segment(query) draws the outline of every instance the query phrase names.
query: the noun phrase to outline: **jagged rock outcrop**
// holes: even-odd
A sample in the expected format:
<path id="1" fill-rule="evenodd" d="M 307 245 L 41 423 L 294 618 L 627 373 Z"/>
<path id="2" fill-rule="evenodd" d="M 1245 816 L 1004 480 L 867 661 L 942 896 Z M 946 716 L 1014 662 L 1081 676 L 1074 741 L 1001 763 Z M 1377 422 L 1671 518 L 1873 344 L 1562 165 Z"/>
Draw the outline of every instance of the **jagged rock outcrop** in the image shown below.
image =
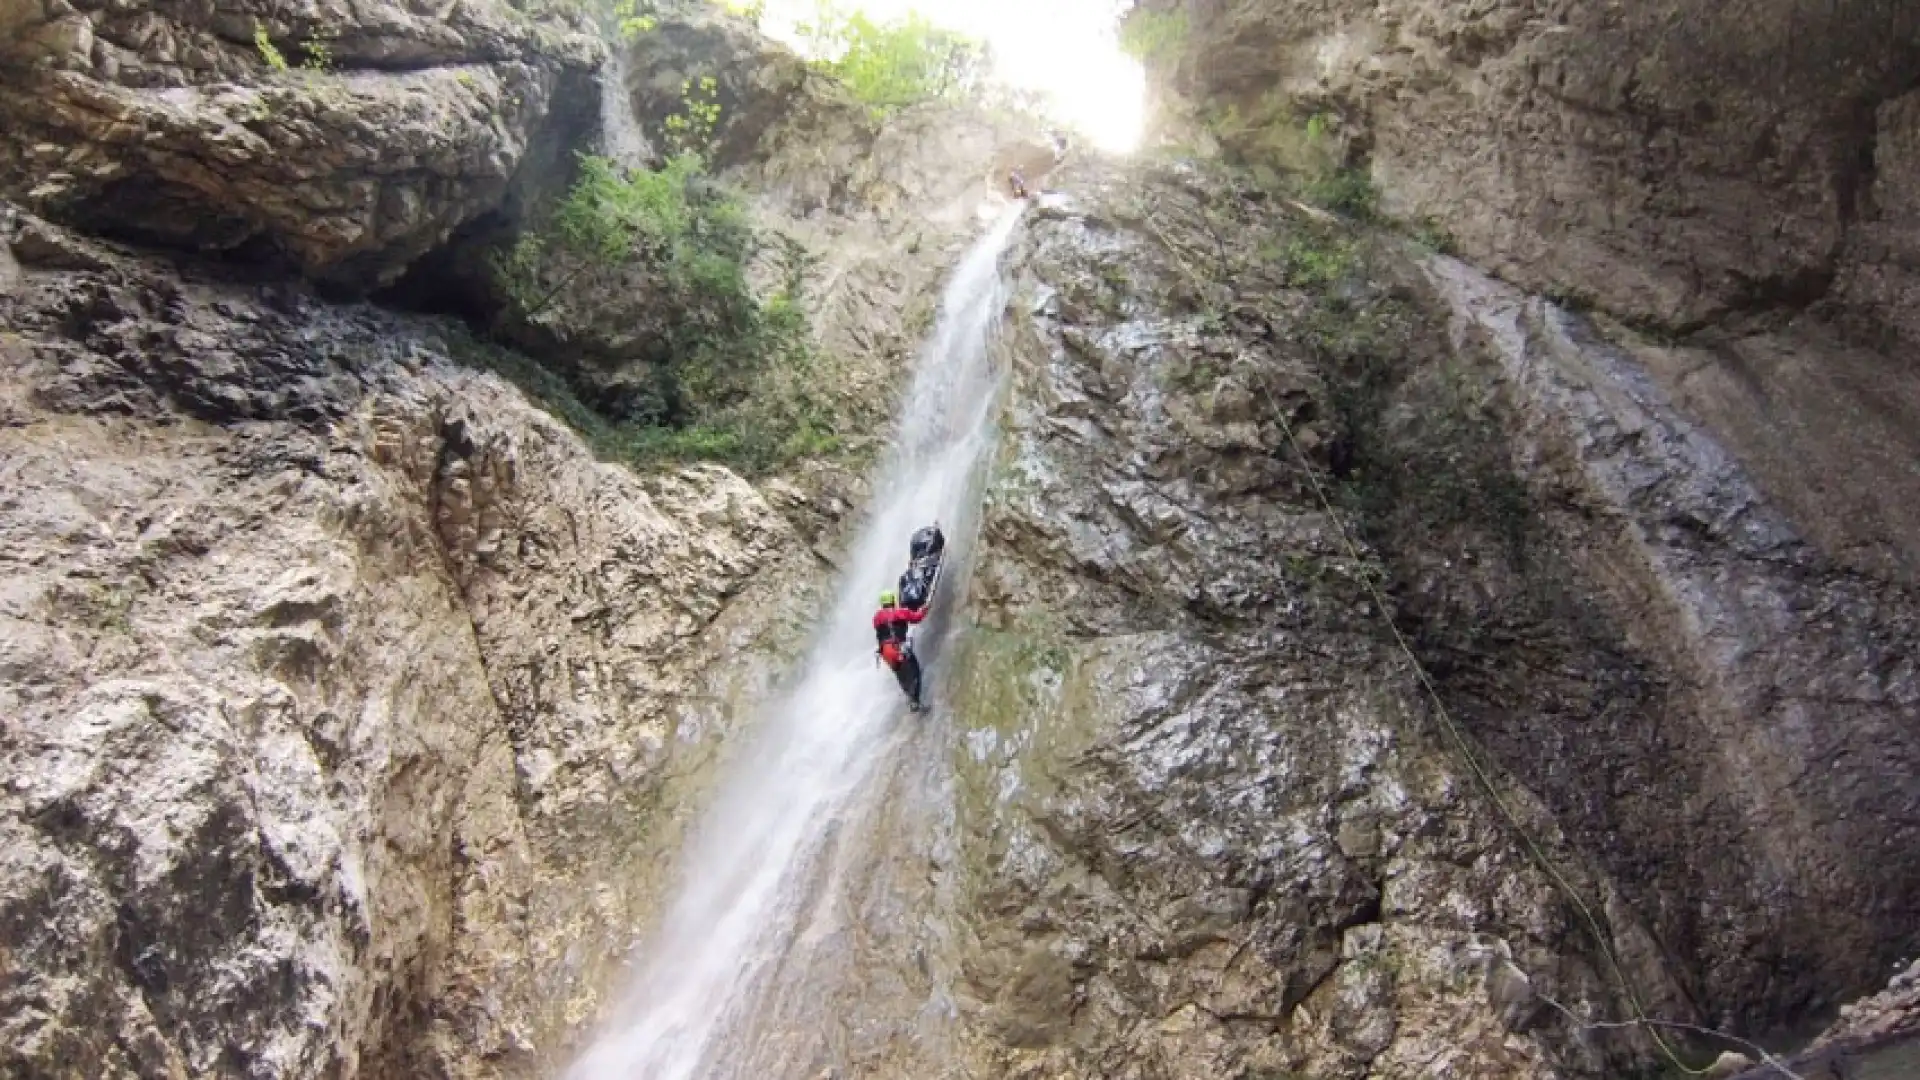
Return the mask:
<path id="1" fill-rule="evenodd" d="M 1504 0 L 1466 5 L 1413 0 L 1303 4 L 1258 0 L 1154 0 L 1148 10 L 1179 13 L 1159 37 L 1153 69 L 1172 112 L 1234 113 L 1216 128 L 1230 144 L 1257 156 L 1278 129 L 1323 113 L 1355 157 L 1364 157 L 1390 211 L 1409 220 L 1437 219 L 1476 264 L 1536 290 L 1561 289 L 1618 313 L 1677 329 L 1815 310 L 1840 317 L 1872 341 L 1896 335 L 1908 350 L 1920 346 L 1914 300 L 1920 284 L 1920 167 L 1920 10 L 1898 0 L 1752 0 L 1641 0 L 1603 5 L 1567 0 Z"/>
<path id="2" fill-rule="evenodd" d="M 603 53 L 596 37 L 555 7 L 534 16 L 508 3 L 483 0 L 432 11 L 399 3 L 160 6 L 6 0 L 0 13 L 0 194 L 84 229 L 173 246 L 287 261 L 309 274 L 358 292 L 391 281 L 414 259 L 447 240 L 456 228 L 515 197 L 531 198 L 566 172 L 565 153 L 591 131 L 599 102 L 592 75 Z"/>
<path id="3" fill-rule="evenodd" d="M 1677 407 L 1632 348 L 1607 342 L 1585 320 L 1441 259 L 1431 268 L 1459 345 L 1487 356 L 1514 411 L 1512 455 L 1538 497 L 1566 564 L 1482 543 L 1474 563 L 1442 570 L 1446 547 L 1415 555 L 1405 611 L 1423 620 L 1464 714 L 1497 757 L 1553 805 L 1562 824 L 1608 867 L 1672 954 L 1698 963 L 1688 990 L 1718 1023 L 1734 1026 L 1804 1025 L 1913 949 L 1920 906 L 1920 866 L 1898 855 L 1919 826 L 1920 596 L 1899 574 L 1862 569 L 1851 551 L 1821 544 L 1821 531 L 1873 532 L 1871 522 L 1801 529 L 1701 422 Z M 1592 613 L 1564 631 L 1534 596 Z M 1625 633 L 1613 642 L 1592 629 L 1610 623 Z M 1508 644 L 1499 652 L 1472 647 L 1491 638 Z M 1582 584 L 1571 594 L 1551 587 L 1555 579 Z M 1541 673 L 1516 679 L 1516 662 Z"/>
<path id="4" fill-rule="evenodd" d="M 1735 457 L 1662 394 L 1646 354 L 1608 344 L 1582 319 L 1438 259 L 1421 271 L 1401 244 L 1373 242 L 1202 172 L 1146 175 L 1079 170 L 1063 181 L 1075 195 L 1032 221 L 1006 447 L 987 503 L 972 636 L 959 698 L 970 762 L 963 765 L 971 1019 L 982 1075 L 1113 1076 L 1328 1075 L 1612 1076 L 1658 1059 L 1646 1043 L 1573 1020 L 1628 1018 L 1634 1010 L 1578 905 L 1529 854 L 1537 842 L 1588 909 L 1639 1003 L 1655 1015 L 1753 1032 L 1814 1017 L 1913 946 L 1919 866 L 1900 855 L 1920 820 L 1914 717 L 1920 716 L 1920 599 L 1898 574 L 1868 572 L 1756 487 Z M 1452 740 L 1394 641 L 1403 634 L 1520 825 L 1516 830 Z M 1304 482 L 1302 452 L 1331 486 L 1332 518 Z M 1391 611 L 1381 612 L 1364 581 L 1382 582 Z"/>
<path id="5" fill-rule="evenodd" d="M 803 626 L 816 563 L 787 517 L 728 471 L 702 466 L 648 477 L 594 461 L 578 438 L 502 382 L 455 361 L 469 347 L 456 327 L 319 302 L 295 287 L 249 285 L 131 257 L 22 217 L 6 233 L 18 265 L 0 287 L 6 497 L 0 508 L 0 561 L 4 561 L 0 917 L 8 942 L 0 1012 L 7 1075 L 214 1076 L 540 1075 L 557 1065 L 646 915 L 651 861 L 672 848 L 677 786 L 696 786 L 705 761 Z"/>
<path id="6" fill-rule="evenodd" d="M 686 817 L 725 741 L 802 634 L 859 484 L 843 462 L 806 463 L 756 487 L 715 466 L 640 474 L 595 461 L 580 439 L 485 369 L 524 376 L 529 366 L 449 324 L 324 302 L 290 282 L 240 283 L 247 270 L 145 259 L 9 210 L 0 261 L 9 496 L 0 523 L 13 591 L 6 610 L 5 864 L 0 899 L 10 950 L 0 996 L 9 1074 L 56 1075 L 79 1065 L 110 1075 L 540 1076 L 558 1069 L 619 986 L 628 949 L 652 918 Z M 886 126 L 849 107 L 868 144 L 891 148 L 883 165 L 855 155 L 823 165 L 799 124 L 735 172 L 786 178 L 755 209 L 814 255 L 807 298 L 837 404 L 868 444 L 886 428 L 888 402 L 985 194 L 976 181 L 999 133 L 980 121 L 957 146 L 941 145 L 942 115 Z M 339 242 L 305 233 L 321 204 L 349 218 L 373 205 L 335 198 L 349 173 L 284 154 L 260 163 L 300 174 L 265 211 L 231 187 L 180 192 L 141 172 L 186 222 L 206 223 L 215 199 L 247 220 L 233 235 L 139 232 L 139 237 L 245 255 L 243 233 L 295 250 L 311 275 L 370 287 L 435 243 L 419 277 L 500 234 L 492 214 L 520 152 L 507 148 L 493 180 L 422 189 L 421 216 Z M 341 82 L 402 97 L 448 154 L 472 151 L 435 85 L 490 92 L 523 75 L 564 96 L 590 60 L 532 38 L 555 62 L 442 68 L 440 52 L 393 54 L 397 71 L 354 67 L 433 21 L 410 15 L 387 43 L 333 41 L 335 73 L 262 73 L 231 49 L 188 94 L 131 93 L 140 110 L 283 94 L 336 107 Z M 545 128 L 489 122 L 490 138 L 548 140 L 520 157 L 519 184 L 564 176 L 536 158 L 581 140 L 572 115 L 533 102 Z M 97 210 L 117 188 L 82 184 L 38 201 L 98 230 L 121 231 Z M 358 120 L 336 108 L 300 131 L 335 150 L 353 147 Z M 33 77 L 91 88 L 107 76 L 50 66 Z M 114 157 L 116 144 L 81 133 L 72 154 Z M 552 191 L 507 190 L 508 216 Z M 804 191 L 852 190 L 824 214 Z"/>
<path id="7" fill-rule="evenodd" d="M 1920 961 L 1895 974 L 1882 992 L 1842 1007 L 1838 1020 L 1818 1037 L 1806 1051 L 1794 1055 L 1784 1063 L 1801 1076 L 1856 1077 L 1864 1079 L 1912 1075 L 1920 1065 Z M 1769 1064 L 1738 1072 L 1736 1080 L 1758 1080 L 1782 1074 Z"/>
<path id="8" fill-rule="evenodd" d="M 1848 1042 L 1868 1042 L 1920 1031 L 1920 960 L 1896 974 L 1881 993 L 1843 1007 L 1838 1021 L 1816 1040 L 1816 1046 Z"/>
<path id="9" fill-rule="evenodd" d="M 1626 1041 L 1572 1033 L 1537 993 L 1578 1011 L 1617 1016 L 1625 1006 L 1567 899 L 1529 857 L 1448 745 L 1363 583 L 1387 576 L 1375 553 L 1347 550 L 1300 468 L 1274 410 L 1283 410 L 1315 468 L 1327 471 L 1344 435 L 1319 359 L 1296 338 L 1311 305 L 1283 264 L 1248 261 L 1301 226 L 1195 178 L 1076 172 L 1071 205 L 1038 212 L 1022 267 L 1030 307 L 1014 325 L 1015 386 L 998 478 L 988 495 L 974 601 L 982 623 L 971 635 L 957 708 L 970 721 L 963 821 L 978 1075 L 1123 1077 L 1448 1075 L 1483 1076 L 1610 1075 L 1634 1059 Z M 1595 905 L 1607 894 L 1523 791 L 1502 794 Z M 1613 925 L 1647 991 L 1669 1000 L 1640 930 L 1623 911 Z M 1371 347 L 1384 359 L 1420 340 L 1411 312 L 1396 313 Z M 1358 284 L 1349 300 L 1369 316 L 1395 308 L 1388 284 Z"/>

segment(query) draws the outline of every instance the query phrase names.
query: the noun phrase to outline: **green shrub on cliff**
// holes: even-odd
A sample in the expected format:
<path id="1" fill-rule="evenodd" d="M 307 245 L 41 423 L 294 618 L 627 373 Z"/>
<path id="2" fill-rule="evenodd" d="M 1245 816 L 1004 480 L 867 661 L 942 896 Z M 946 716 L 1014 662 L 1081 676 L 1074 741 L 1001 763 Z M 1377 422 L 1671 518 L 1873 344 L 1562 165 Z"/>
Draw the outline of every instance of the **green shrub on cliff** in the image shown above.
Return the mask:
<path id="1" fill-rule="evenodd" d="M 630 39 L 650 32 L 656 28 L 658 11 L 653 0 L 615 0 L 610 9 L 611 20 L 621 36 Z"/>
<path id="2" fill-rule="evenodd" d="M 741 199 L 707 174 L 699 156 L 686 152 L 653 169 L 624 170 L 607 158 L 582 157 L 579 180 L 539 227 L 526 232 L 492 263 L 494 278 L 508 304 L 502 322 L 509 335 L 580 359 L 565 375 L 572 392 L 602 423 L 589 433 L 604 452 L 631 460 L 718 458 L 752 470 L 832 448 L 834 425 L 808 374 L 812 361 L 810 327 L 797 301 L 807 272 L 803 250 L 772 242 L 755 228 Z M 772 281 L 764 295 L 751 284 L 755 275 Z"/>
<path id="3" fill-rule="evenodd" d="M 931 100 L 963 98 L 979 87 L 987 58 L 983 46 L 970 38 L 938 27 L 915 12 L 899 20 L 880 23 L 857 11 L 849 12 L 828 3 L 821 3 L 814 19 L 797 29 L 815 58 L 809 63 L 845 84 L 856 97 L 880 113 Z"/>
<path id="4" fill-rule="evenodd" d="M 1377 195 L 1368 170 L 1360 165 L 1337 169 L 1308 179 L 1303 187 L 1303 194 L 1307 199 L 1328 209 L 1361 220 L 1369 220 L 1375 215 Z"/>
<path id="5" fill-rule="evenodd" d="M 711 159 L 717 140 L 717 132 L 721 113 L 716 79 L 711 74 L 683 80 L 681 96 L 682 109 L 667 117 L 663 123 L 664 135 L 670 151 L 677 155 L 696 154 L 703 160 Z"/>
<path id="6" fill-rule="evenodd" d="M 289 66 L 283 55 L 271 39 L 265 25 L 256 23 L 254 31 L 254 40 L 257 51 L 265 64 L 274 71 L 283 72 L 289 70 Z"/>
<path id="7" fill-rule="evenodd" d="M 746 20 L 757 28 L 765 18 L 767 0 L 714 0 L 722 10 Z"/>

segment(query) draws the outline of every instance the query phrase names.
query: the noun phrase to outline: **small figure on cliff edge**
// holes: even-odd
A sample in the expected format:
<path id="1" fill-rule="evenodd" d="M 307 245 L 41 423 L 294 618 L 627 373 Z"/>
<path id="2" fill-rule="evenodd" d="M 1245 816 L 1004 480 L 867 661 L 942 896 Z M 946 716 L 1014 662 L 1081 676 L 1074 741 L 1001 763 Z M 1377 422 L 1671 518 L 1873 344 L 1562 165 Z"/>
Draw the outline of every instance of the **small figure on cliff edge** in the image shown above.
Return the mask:
<path id="1" fill-rule="evenodd" d="M 1025 179 L 1020 169 L 1016 168 L 1009 171 L 1008 180 L 1010 189 L 1016 199 L 1026 199 L 1029 193 Z"/>

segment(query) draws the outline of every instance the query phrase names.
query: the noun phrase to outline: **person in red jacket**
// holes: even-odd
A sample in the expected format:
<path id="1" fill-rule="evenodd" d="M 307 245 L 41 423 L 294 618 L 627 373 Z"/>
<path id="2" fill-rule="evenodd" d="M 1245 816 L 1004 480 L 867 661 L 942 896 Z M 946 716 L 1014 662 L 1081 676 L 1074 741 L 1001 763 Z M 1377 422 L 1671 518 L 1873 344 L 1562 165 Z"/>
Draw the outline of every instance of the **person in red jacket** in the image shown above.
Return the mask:
<path id="1" fill-rule="evenodd" d="M 880 608 L 872 618 L 880 657 L 894 673 L 902 689 L 909 698 L 911 708 L 916 712 L 921 709 L 921 668 L 912 651 L 909 635 L 911 626 L 920 623 L 926 616 L 925 608 L 917 610 L 900 607 L 896 591 L 886 590 L 880 595 Z"/>

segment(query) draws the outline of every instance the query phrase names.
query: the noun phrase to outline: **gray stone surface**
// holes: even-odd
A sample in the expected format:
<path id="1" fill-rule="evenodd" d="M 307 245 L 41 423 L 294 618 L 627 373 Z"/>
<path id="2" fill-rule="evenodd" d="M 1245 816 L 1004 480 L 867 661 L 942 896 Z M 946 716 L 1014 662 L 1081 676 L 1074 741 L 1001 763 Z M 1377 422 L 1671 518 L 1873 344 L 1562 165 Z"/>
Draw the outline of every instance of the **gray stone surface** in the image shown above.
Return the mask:
<path id="1" fill-rule="evenodd" d="M 447 240 L 459 226 L 502 206 L 525 160 L 546 169 L 591 129 L 599 103 L 592 76 L 604 51 L 594 36 L 555 8 L 536 17 L 492 0 L 434 8 L 387 2 L 344 4 L 69 5 L 62 0 L 5 0 L 0 18 L 0 195 L 81 228 L 170 245 L 282 261 L 345 288 L 361 291 L 392 280 L 414 259 Z M 255 40 L 262 29 L 281 64 L 273 65 Z"/>
<path id="2" fill-rule="evenodd" d="M 1920 76 L 1920 10 L 1901 0 L 1644 0 L 1599 5 L 1575 0 L 1505 0 L 1470 5 L 1434 0 L 1279 2 L 1273 0 L 1157 0 L 1146 7 L 1183 12 L 1188 30 L 1154 67 L 1171 112 L 1235 113 L 1221 128 L 1227 141 L 1258 156 L 1289 142 L 1274 131 L 1323 113 L 1332 138 L 1368 162 L 1389 210 L 1410 220 L 1437 219 L 1477 265 L 1538 290 L 1560 288 L 1622 314 L 1680 328 L 1818 309 L 1853 320 L 1867 337 L 1899 334 L 1909 350 L 1920 345 L 1913 298 L 1920 171 L 1910 165 L 1920 130 L 1914 87 Z"/>

